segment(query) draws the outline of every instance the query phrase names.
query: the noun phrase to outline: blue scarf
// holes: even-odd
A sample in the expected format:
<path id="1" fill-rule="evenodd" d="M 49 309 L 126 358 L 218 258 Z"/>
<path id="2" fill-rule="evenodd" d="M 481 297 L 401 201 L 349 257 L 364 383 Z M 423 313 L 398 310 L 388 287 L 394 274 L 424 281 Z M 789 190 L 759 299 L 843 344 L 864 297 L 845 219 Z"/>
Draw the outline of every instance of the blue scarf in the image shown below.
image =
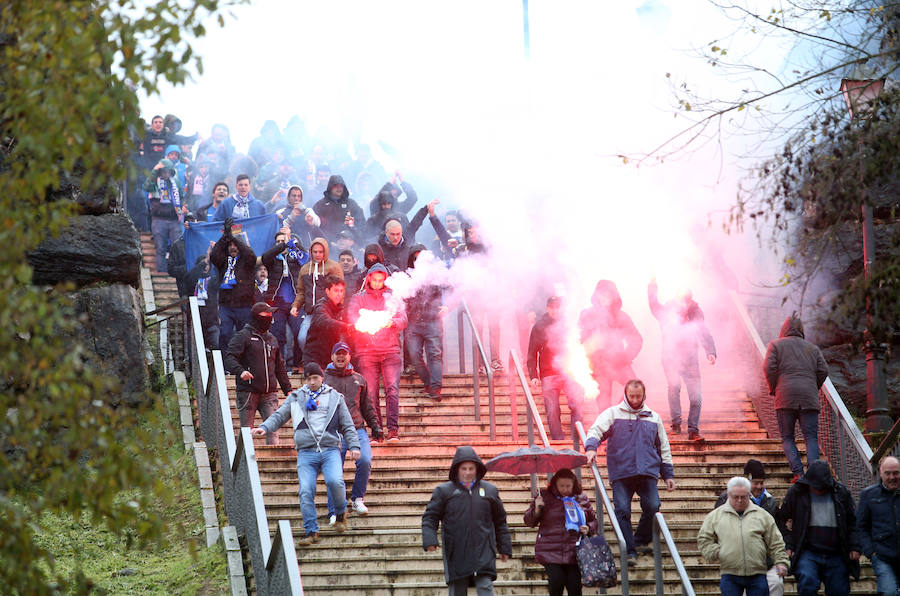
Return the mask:
<path id="1" fill-rule="evenodd" d="M 309 261 L 309 254 L 298 247 L 296 242 L 292 237 L 286 244 L 288 257 L 302 265 Z M 278 258 L 282 258 L 280 254 Z"/>
<path id="2" fill-rule="evenodd" d="M 574 497 L 559 497 L 563 503 L 565 514 L 565 526 L 567 531 L 571 530 L 576 532 L 580 532 L 580 527 L 586 525 L 586 516 Z"/>
<path id="3" fill-rule="evenodd" d="M 250 218 L 250 212 L 249 205 L 253 198 L 252 194 L 248 193 L 247 198 L 242 198 L 239 194 L 235 193 L 233 196 L 236 202 L 232 215 L 234 219 L 246 218 Z"/>
<path id="4" fill-rule="evenodd" d="M 317 410 L 319 405 L 318 398 L 321 394 L 325 387 L 324 382 L 319 390 L 315 392 L 310 391 L 309 396 L 306 402 L 305 407 L 309 411 Z"/>
<path id="5" fill-rule="evenodd" d="M 161 204 L 169 204 L 173 205 L 179 220 L 183 222 L 183 216 L 181 208 L 181 202 L 177 184 L 175 184 L 169 179 L 164 179 L 160 177 L 157 180 L 157 186 L 159 193 L 159 200 Z"/>
<path id="6" fill-rule="evenodd" d="M 236 281 L 234 269 L 237 261 L 237 257 L 228 256 L 227 259 L 226 269 L 223 275 L 221 285 L 220 283 L 220 288 L 225 289 L 232 289 L 235 285 Z"/>

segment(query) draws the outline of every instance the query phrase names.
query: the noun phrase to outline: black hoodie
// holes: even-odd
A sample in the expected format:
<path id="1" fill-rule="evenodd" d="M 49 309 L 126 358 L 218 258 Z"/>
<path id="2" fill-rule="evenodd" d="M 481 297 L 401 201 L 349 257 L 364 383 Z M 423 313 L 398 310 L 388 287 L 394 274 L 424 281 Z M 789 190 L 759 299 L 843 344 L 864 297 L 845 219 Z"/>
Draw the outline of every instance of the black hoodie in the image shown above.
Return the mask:
<path id="1" fill-rule="evenodd" d="M 344 223 L 348 212 L 354 219 L 354 226 L 365 226 L 365 218 L 362 210 L 355 200 L 349 198 L 349 191 L 341 175 L 332 175 L 329 179 L 323 198 L 316 203 L 313 208 L 322 220 L 320 227 L 329 241 L 335 241 L 339 232 L 348 228 Z M 337 200 L 331 196 L 331 189 L 338 184 L 343 185 L 343 192 Z"/>
<path id="2" fill-rule="evenodd" d="M 457 448 L 448 476 L 450 480 L 436 487 L 422 517 L 422 536 L 424 549 L 438 544 L 437 529 L 441 525 L 445 574 L 447 584 L 474 575 L 486 575 L 496 580 L 496 553 L 512 555 L 510 531 L 506 519 L 506 512 L 497 489 L 492 483 L 482 481 L 487 469 L 472 447 L 462 446 Z M 477 469 L 475 483 L 467 488 L 458 481 L 458 469 L 463 462 L 474 462 Z"/>
<path id="3" fill-rule="evenodd" d="M 836 532 L 836 543 L 832 545 L 836 553 L 842 556 L 850 575 L 855 579 L 859 579 L 860 569 L 859 562 L 850 560 L 849 555 L 850 551 L 862 552 L 862 546 L 856 525 L 856 511 L 850 491 L 842 484 L 834 480 L 827 463 L 822 460 L 816 460 L 810 464 L 807 472 L 790 487 L 779 510 L 776 519 L 784 537 L 786 550 L 793 551 L 789 573 L 793 574 L 800 555 L 803 551 L 811 548 L 827 546 L 816 542 L 824 538 L 828 539 L 828 535 L 810 526 L 812 503 L 810 493 L 812 488 L 825 491 L 833 501 L 837 525 Z M 786 529 L 790 520 L 790 530 Z"/>

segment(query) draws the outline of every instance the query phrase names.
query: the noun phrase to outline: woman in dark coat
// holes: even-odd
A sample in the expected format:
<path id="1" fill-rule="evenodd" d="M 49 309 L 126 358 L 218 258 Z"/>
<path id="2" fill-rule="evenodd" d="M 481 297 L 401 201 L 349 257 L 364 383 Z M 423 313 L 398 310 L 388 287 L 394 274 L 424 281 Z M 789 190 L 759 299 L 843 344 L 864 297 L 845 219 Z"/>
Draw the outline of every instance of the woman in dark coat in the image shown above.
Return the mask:
<path id="1" fill-rule="evenodd" d="M 569 596 L 582 596 L 581 576 L 576 557 L 576 543 L 582 535 L 596 534 L 598 528 L 597 519 L 589 500 L 572 470 L 564 468 L 556 472 L 546 488 L 537 495 L 524 515 L 524 522 L 528 527 L 539 527 L 535 548 L 536 561 L 545 566 L 548 577 L 549 592 L 551 596 L 560 596 L 567 590 Z"/>

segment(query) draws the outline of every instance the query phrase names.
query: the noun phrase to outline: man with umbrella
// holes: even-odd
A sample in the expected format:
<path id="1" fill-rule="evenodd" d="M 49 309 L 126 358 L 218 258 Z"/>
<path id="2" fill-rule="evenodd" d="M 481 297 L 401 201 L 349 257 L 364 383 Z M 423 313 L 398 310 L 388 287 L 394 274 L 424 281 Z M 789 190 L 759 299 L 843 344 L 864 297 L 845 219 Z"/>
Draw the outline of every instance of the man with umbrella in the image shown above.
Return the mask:
<path id="1" fill-rule="evenodd" d="M 493 581 L 497 575 L 495 560 L 498 552 L 502 561 L 506 562 L 512 553 L 510 532 L 506 520 L 506 512 L 496 486 L 482 480 L 487 468 L 471 446 L 462 446 L 457 448 L 449 473 L 449 481 L 436 487 L 422 517 L 423 548 L 430 552 L 440 549 L 437 537 L 438 526 L 442 525 L 442 536 L 445 577 L 451 596 L 465 596 L 469 583 L 474 582 L 479 596 L 493 595 Z"/>
<path id="2" fill-rule="evenodd" d="M 661 417 L 645 405 L 646 391 L 643 381 L 632 379 L 625 384 L 625 399 L 620 403 L 605 410 L 599 415 L 587 434 L 586 451 L 588 462 L 593 461 L 600 443 L 608 439 L 607 458 L 608 475 L 612 485 L 615 513 L 626 542 L 628 562 L 630 566 L 636 565 L 638 553 L 650 552 L 651 533 L 654 516 L 660 505 L 657 486 L 659 476 L 665 480 L 667 491 L 673 491 L 675 487 L 673 463 L 666 432 Z M 636 492 L 641 500 L 642 515 L 634 533 L 631 524 L 631 499 Z"/>

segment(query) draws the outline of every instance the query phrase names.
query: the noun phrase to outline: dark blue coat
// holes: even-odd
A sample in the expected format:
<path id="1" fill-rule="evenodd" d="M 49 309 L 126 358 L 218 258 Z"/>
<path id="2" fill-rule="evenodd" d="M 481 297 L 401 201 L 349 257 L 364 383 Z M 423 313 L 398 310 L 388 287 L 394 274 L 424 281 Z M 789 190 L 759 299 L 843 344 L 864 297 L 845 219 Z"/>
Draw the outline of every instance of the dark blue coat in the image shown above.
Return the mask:
<path id="1" fill-rule="evenodd" d="M 881 482 L 863 490 L 860 495 L 857 516 L 857 524 L 859 531 L 859 539 L 863 553 L 870 559 L 876 554 L 883 559 L 898 561 L 898 542 L 900 542 L 900 492 L 887 490 Z"/>

